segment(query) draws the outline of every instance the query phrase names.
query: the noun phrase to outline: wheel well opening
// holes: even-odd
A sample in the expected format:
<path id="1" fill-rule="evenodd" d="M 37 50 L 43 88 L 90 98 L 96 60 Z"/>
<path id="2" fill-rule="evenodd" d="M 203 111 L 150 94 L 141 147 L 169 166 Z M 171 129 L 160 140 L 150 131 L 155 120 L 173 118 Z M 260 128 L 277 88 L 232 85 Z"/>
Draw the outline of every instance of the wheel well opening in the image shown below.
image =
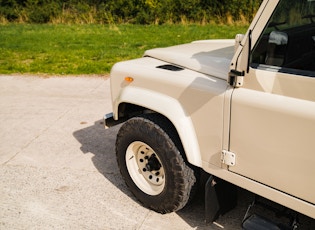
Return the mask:
<path id="1" fill-rule="evenodd" d="M 171 137 L 175 143 L 178 148 L 183 151 L 184 151 L 179 135 L 176 128 L 175 127 L 171 121 L 165 116 L 155 111 L 138 105 L 127 103 L 121 103 L 118 108 L 118 114 L 119 118 L 127 118 L 127 119 L 138 116 L 142 116 L 150 120 L 155 123 L 158 123 L 164 131 L 168 130 L 167 133 L 172 136 Z"/>
<path id="2" fill-rule="evenodd" d="M 166 131 L 171 138 L 178 149 L 179 149 L 182 156 L 186 163 L 191 167 L 197 167 L 190 164 L 187 158 L 187 155 L 185 151 L 180 137 L 178 132 L 176 128 L 170 120 L 165 116 L 155 111 L 142 106 L 137 105 L 128 103 L 122 103 L 119 105 L 118 112 L 119 118 L 129 119 L 133 117 L 139 116 L 143 116 L 148 119 L 154 122 L 154 123 L 158 123 L 163 130 Z"/>
<path id="3" fill-rule="evenodd" d="M 118 108 L 118 117 L 121 118 L 129 118 L 137 116 L 148 113 L 151 111 L 152 113 L 153 111 L 141 106 L 133 104 L 127 103 L 121 103 Z"/>

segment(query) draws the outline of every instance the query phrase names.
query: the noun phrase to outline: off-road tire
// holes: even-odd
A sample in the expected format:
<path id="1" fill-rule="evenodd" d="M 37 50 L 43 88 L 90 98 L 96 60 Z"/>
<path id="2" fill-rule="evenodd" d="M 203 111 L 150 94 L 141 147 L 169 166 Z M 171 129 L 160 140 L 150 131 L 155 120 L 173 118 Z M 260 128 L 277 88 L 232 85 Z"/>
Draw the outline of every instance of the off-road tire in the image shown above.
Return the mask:
<path id="1" fill-rule="evenodd" d="M 190 197 L 192 189 L 196 181 L 194 170 L 187 165 L 179 149 L 178 137 L 175 133 L 174 128 L 168 120 L 156 114 L 149 114 L 141 117 L 132 118 L 124 123 L 118 133 L 116 141 L 116 152 L 118 165 L 122 175 L 128 187 L 138 200 L 146 207 L 160 213 L 167 213 L 179 210 L 186 205 Z M 155 167 L 156 171 L 148 171 L 150 166 Z M 152 160 L 155 164 L 148 164 L 148 158 Z M 148 156 L 144 159 L 142 156 Z"/>

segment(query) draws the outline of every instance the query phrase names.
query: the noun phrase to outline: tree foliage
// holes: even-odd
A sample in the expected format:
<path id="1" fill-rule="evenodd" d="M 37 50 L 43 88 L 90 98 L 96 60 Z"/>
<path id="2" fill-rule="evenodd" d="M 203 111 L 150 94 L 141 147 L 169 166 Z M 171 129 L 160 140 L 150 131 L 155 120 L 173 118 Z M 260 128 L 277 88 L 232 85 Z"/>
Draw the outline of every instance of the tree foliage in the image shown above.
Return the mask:
<path id="1" fill-rule="evenodd" d="M 246 22 L 250 21 L 258 8 L 262 0 L 104 0 L 10 0 L 0 0 L 0 17 L 1 21 L 16 22 L 39 23 L 126 23 L 146 24 L 181 23 L 206 23 L 210 22 L 223 23 L 239 21 Z"/>

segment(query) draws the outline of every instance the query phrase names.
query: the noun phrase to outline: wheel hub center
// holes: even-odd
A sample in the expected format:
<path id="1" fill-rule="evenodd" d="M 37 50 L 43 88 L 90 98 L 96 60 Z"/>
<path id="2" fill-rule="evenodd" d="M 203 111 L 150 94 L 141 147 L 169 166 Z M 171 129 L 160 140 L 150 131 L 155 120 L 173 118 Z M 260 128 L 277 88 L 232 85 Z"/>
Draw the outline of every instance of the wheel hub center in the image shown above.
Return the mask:
<path id="1" fill-rule="evenodd" d="M 151 172 L 152 171 L 154 170 L 155 171 L 159 170 L 161 167 L 161 165 L 159 161 L 156 157 L 155 154 L 152 154 L 148 160 L 148 163 L 146 165 L 146 169 Z"/>

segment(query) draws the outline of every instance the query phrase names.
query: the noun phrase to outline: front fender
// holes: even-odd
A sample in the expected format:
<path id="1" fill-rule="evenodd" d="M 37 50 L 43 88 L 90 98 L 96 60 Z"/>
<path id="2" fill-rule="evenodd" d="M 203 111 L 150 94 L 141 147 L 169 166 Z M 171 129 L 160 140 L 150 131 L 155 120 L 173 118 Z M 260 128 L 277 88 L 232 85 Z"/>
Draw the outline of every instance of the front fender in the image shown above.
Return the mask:
<path id="1" fill-rule="evenodd" d="M 186 115 L 186 114 L 180 103 L 175 99 L 164 94 L 161 94 L 157 92 L 137 87 L 129 86 L 123 88 L 121 92 L 119 97 L 115 100 L 113 105 L 114 113 L 114 118 L 118 120 L 118 108 L 121 103 L 128 103 L 138 105 L 155 111 L 161 114 L 166 117 L 172 122 L 176 129 L 178 133 L 185 151 L 188 161 L 192 164 L 196 166 L 201 167 L 202 164 L 200 151 L 197 139 L 195 130 L 191 120 L 191 117 Z"/>
<path id="2" fill-rule="evenodd" d="M 146 108 L 157 112 L 163 115 L 171 121 L 175 127 L 181 140 L 189 162 L 194 165 L 201 166 L 204 161 L 215 165 L 221 168 L 221 162 L 220 158 L 223 144 L 224 104 L 226 91 L 229 87 L 225 79 L 221 79 L 184 68 L 170 69 L 159 68 L 162 66 L 170 66 L 170 64 L 153 58 L 145 57 L 144 58 L 136 59 L 115 64 L 111 72 L 111 89 L 113 105 L 114 118 L 118 119 L 119 106 L 123 103 L 128 103 Z"/>

